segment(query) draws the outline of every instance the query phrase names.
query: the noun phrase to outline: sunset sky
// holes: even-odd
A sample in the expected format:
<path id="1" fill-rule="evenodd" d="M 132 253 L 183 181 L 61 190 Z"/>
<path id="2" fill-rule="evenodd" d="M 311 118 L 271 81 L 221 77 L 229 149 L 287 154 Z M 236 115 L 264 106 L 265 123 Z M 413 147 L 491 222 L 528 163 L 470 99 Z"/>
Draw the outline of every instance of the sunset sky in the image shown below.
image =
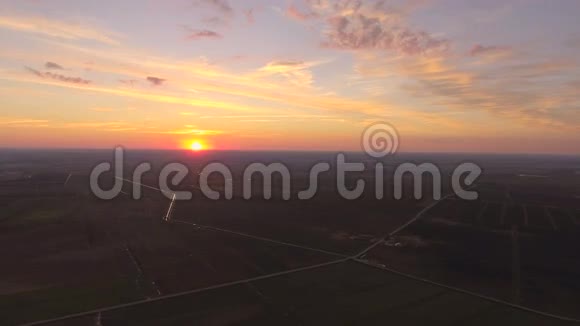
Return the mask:
<path id="1" fill-rule="evenodd" d="M 117 144 L 132 148 L 184 148 L 197 141 L 212 149 L 273 150 L 360 150 L 360 134 L 369 123 L 386 120 L 397 128 L 401 137 L 400 151 L 580 153 L 580 0 L 439 0 L 377 1 L 285 0 L 275 1 L 191 0 L 71 1 L 55 0 L 0 1 L 0 148 L 111 148 Z"/>

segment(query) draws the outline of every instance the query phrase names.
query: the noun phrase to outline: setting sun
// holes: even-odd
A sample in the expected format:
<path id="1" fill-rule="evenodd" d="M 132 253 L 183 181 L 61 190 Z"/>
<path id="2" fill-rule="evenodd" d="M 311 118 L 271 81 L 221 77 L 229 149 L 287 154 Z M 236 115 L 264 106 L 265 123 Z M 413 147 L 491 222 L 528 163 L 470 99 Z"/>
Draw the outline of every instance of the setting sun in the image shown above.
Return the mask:
<path id="1" fill-rule="evenodd" d="M 198 141 L 193 141 L 195 142 L 192 142 L 190 147 L 192 151 L 199 151 L 204 149 L 204 147 L 202 143 Z"/>

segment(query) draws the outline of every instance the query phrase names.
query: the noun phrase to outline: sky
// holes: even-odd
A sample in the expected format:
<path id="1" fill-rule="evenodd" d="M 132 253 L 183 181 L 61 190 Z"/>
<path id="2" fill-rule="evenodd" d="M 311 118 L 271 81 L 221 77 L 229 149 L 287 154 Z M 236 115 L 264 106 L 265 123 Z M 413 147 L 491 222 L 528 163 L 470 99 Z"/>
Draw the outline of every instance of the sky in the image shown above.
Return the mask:
<path id="1" fill-rule="evenodd" d="M 319 0 L 242 1 L 226 0 L 130 0 L 120 1 L 38 0 L 0 1 L 0 148 L 112 148 L 118 144 L 129 148 L 186 149 L 195 141 L 207 148 L 222 150 L 360 150 L 361 134 L 368 125 L 378 121 L 388 122 L 398 130 L 401 152 L 580 153 L 580 0 L 423 0 L 395 1 Z"/>

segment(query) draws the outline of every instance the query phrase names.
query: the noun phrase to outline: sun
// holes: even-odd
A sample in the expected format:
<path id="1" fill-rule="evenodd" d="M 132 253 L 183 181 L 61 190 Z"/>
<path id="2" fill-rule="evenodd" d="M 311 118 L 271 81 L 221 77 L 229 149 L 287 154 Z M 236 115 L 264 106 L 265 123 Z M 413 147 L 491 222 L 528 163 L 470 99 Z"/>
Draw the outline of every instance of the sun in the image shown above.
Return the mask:
<path id="1" fill-rule="evenodd" d="M 190 147 L 192 151 L 200 151 L 204 149 L 204 147 L 202 143 L 198 141 L 193 141 Z"/>

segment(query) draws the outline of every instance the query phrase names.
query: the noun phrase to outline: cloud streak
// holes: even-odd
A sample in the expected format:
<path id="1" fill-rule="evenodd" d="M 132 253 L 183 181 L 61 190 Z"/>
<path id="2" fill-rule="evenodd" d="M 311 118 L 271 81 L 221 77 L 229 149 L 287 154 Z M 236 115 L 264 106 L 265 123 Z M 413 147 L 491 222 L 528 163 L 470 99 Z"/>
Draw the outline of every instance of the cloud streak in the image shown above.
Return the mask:
<path id="1" fill-rule="evenodd" d="M 39 119 L 9 119 L 1 117 L 0 118 L 0 125 L 2 125 L 6 127 L 44 127 L 48 126 L 50 122 L 49 120 Z"/>
<path id="2" fill-rule="evenodd" d="M 204 29 L 192 29 L 188 28 L 187 31 L 186 39 L 191 40 L 213 39 L 220 39 L 224 37 L 219 33 L 215 31 Z"/>
<path id="3" fill-rule="evenodd" d="M 25 16 L 11 15 L 9 16 L 0 16 L 0 28 L 9 29 L 15 31 L 42 35 L 69 40 L 90 40 L 95 41 L 109 45 L 119 45 L 120 43 L 118 34 L 101 30 L 92 26 L 82 24 L 50 19 L 36 16 Z"/>
<path id="4" fill-rule="evenodd" d="M 91 81 L 78 77 L 72 77 L 59 74 L 50 72 L 42 72 L 35 69 L 29 67 L 25 67 L 26 71 L 27 70 L 38 77 L 43 78 L 56 80 L 62 82 L 75 84 L 80 85 L 87 85 L 91 83 Z"/>
<path id="5" fill-rule="evenodd" d="M 233 9 L 227 0 L 198 0 L 194 2 L 199 5 L 205 5 L 212 8 L 216 10 L 220 13 L 224 15 L 231 15 L 235 14 Z"/>
<path id="6" fill-rule="evenodd" d="M 486 46 L 479 44 L 475 44 L 470 50 L 468 54 L 469 56 L 483 59 L 485 62 L 490 63 L 495 62 L 502 59 L 508 58 L 513 55 L 513 48 L 506 46 Z"/>
<path id="7" fill-rule="evenodd" d="M 145 79 L 154 86 L 160 86 L 167 80 L 157 77 L 149 76 Z"/>
<path id="8" fill-rule="evenodd" d="M 50 69 L 61 70 L 65 69 L 62 66 L 56 63 L 52 62 L 46 62 L 44 66 L 45 66 L 46 69 Z"/>
<path id="9" fill-rule="evenodd" d="M 324 61 L 316 61 L 310 62 L 286 60 L 276 60 L 268 63 L 263 67 L 258 70 L 259 74 L 264 75 L 279 75 L 284 77 L 291 83 L 299 87 L 309 87 L 313 82 L 313 73 L 308 69 L 326 62 Z"/>
<path id="10" fill-rule="evenodd" d="M 305 21 L 320 18 L 320 15 L 315 12 L 311 11 L 304 12 L 297 8 L 296 5 L 292 4 L 286 9 L 286 16 L 299 21 Z"/>

